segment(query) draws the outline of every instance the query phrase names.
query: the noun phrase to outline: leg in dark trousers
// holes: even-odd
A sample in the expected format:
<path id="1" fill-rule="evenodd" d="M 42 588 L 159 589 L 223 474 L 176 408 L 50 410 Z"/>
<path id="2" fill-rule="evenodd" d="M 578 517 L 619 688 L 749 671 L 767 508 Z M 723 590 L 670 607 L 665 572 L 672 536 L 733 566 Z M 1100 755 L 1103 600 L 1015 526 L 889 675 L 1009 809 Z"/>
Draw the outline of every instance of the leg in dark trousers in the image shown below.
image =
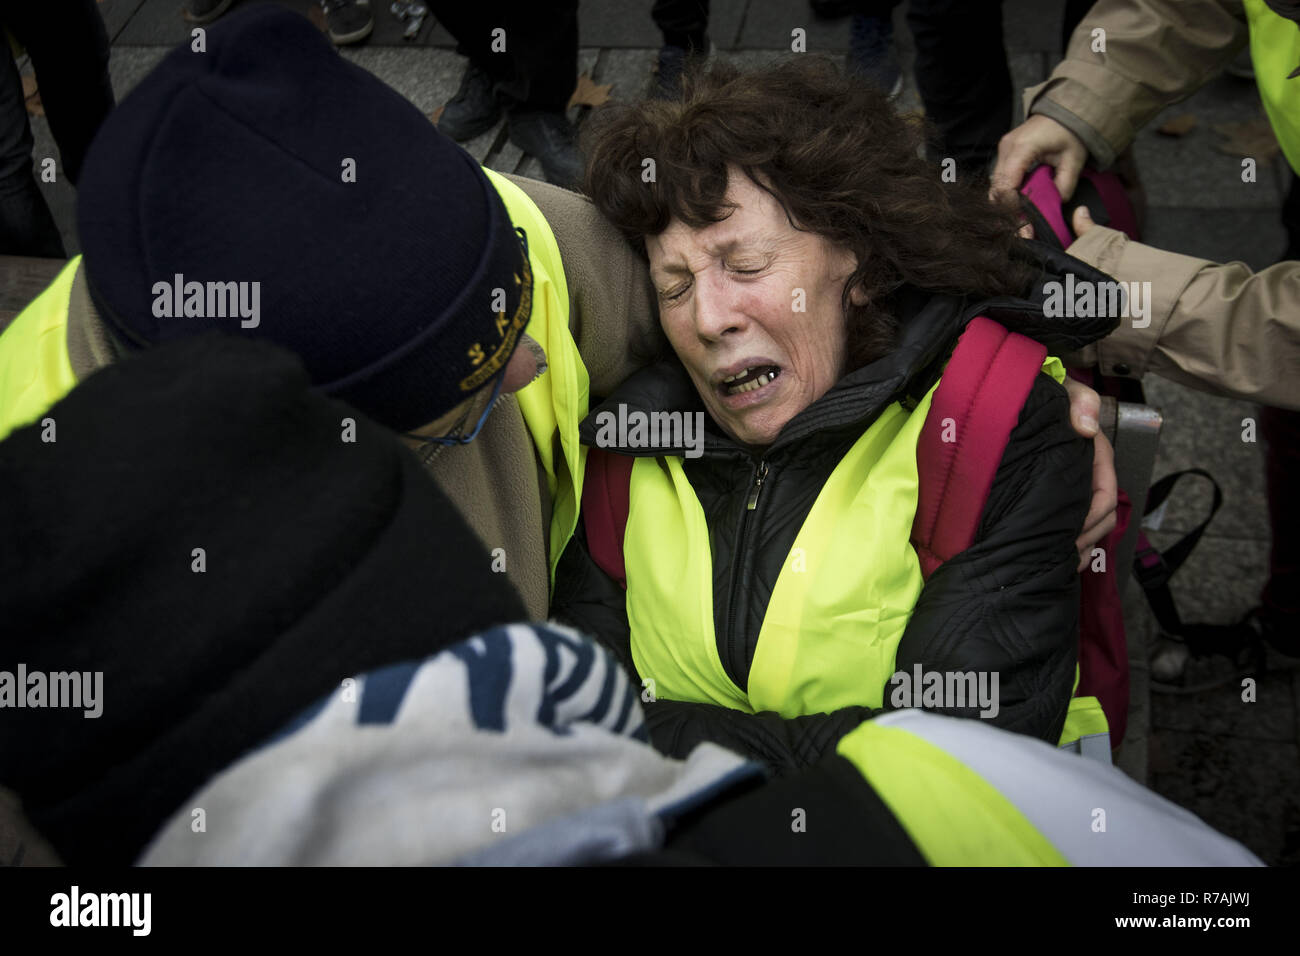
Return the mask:
<path id="1" fill-rule="evenodd" d="M 1003 41 L 1001 0 L 911 0 L 906 17 L 916 45 L 916 79 L 928 118 L 935 126 L 940 138 L 938 159 L 952 156 L 960 169 L 970 174 L 981 175 L 996 156 L 998 140 L 1010 129 L 1013 113 L 1011 79 Z"/>
<path id="2" fill-rule="evenodd" d="M 491 76 L 505 107 L 530 111 L 563 112 L 576 85 L 578 40 L 577 0 L 560 0 L 537 6 L 497 2 L 462 3 L 458 1 L 432 3 L 436 17 L 458 41 L 458 51 Z M 505 51 L 494 50 L 493 30 L 505 29 Z"/>
<path id="3" fill-rule="evenodd" d="M 18 70 L 8 50 L 0 50 L 0 254 L 54 258 L 66 258 L 58 228 L 33 174 L 33 138 L 28 119 Z"/>
<path id="4" fill-rule="evenodd" d="M 650 14 L 663 36 L 664 45 L 682 48 L 691 53 L 707 53 L 708 40 L 709 0 L 655 0 Z"/>
<path id="5" fill-rule="evenodd" d="M 108 72 L 109 39 L 95 0 L 69 0 L 60 3 L 5 0 L 0 5 L 0 18 L 27 49 L 37 77 L 42 102 L 54 138 L 59 147 L 61 174 L 75 185 L 91 140 L 115 103 Z"/>

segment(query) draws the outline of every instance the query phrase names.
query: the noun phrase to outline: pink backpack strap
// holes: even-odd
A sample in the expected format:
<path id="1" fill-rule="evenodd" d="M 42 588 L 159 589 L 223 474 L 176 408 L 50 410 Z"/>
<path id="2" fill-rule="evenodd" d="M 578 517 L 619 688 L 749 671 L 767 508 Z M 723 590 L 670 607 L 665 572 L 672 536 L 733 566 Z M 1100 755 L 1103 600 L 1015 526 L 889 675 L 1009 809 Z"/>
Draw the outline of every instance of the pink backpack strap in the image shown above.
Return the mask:
<path id="1" fill-rule="evenodd" d="M 917 453 L 920 487 L 912 537 L 926 579 L 945 561 L 971 546 L 1005 448 L 1046 355 L 1046 347 L 987 318 L 977 316 L 962 334 L 932 399 L 931 408 L 919 438 Z"/>
<path id="2" fill-rule="evenodd" d="M 1055 235 L 1062 248 L 1067 248 L 1074 240 L 1073 234 L 1064 217 L 1061 196 L 1054 182 L 1052 168 L 1046 165 L 1040 165 L 1028 176 L 1021 187 L 1020 192 L 1032 206 L 1032 211 L 1038 214 Z M 1035 231 L 1039 239 L 1047 239 L 1042 233 L 1041 224 L 1035 223 Z"/>
<path id="3" fill-rule="evenodd" d="M 1081 179 L 1090 183 L 1096 190 L 1110 221 L 1109 226 L 1127 234 L 1134 241 L 1140 241 L 1136 212 L 1124 187 L 1117 174 L 1112 171 L 1102 172 L 1085 167 L 1080 174 Z"/>
<path id="4" fill-rule="evenodd" d="M 626 590 L 626 576 L 623 547 L 630 506 L 630 482 L 634 458 L 592 447 L 588 453 L 583 485 L 581 508 L 589 553 L 597 566 Z"/>

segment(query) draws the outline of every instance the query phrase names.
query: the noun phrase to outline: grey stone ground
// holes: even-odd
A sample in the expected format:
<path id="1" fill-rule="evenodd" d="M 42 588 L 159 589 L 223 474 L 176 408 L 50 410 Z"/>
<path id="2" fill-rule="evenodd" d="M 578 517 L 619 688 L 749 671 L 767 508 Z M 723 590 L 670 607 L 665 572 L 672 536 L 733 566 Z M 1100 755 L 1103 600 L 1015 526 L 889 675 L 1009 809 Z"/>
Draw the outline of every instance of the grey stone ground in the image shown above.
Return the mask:
<path id="1" fill-rule="evenodd" d="M 1300 707 L 1300 675 L 1268 676 L 1260 681 L 1257 704 L 1242 703 L 1236 686 L 1187 698 L 1148 694 L 1146 658 L 1154 624 L 1133 587 L 1127 600 L 1134 688 L 1129 734 L 1119 761 L 1124 770 L 1241 841 L 1270 863 L 1300 863 Z M 1285 245 L 1277 214 L 1289 172 L 1281 159 L 1260 170 L 1258 183 L 1242 184 L 1238 159 L 1215 151 L 1210 124 L 1249 118 L 1261 109 L 1252 83 L 1222 76 L 1166 115 L 1192 112 L 1200 123 L 1181 140 L 1155 134 L 1162 115 L 1140 136 L 1135 147 L 1149 202 L 1146 239 L 1155 246 L 1223 261 L 1242 260 L 1258 270 L 1274 261 Z M 1185 619 L 1227 623 L 1251 608 L 1266 575 L 1269 526 L 1264 497 L 1262 447 L 1241 441 L 1241 419 L 1258 414 L 1250 405 L 1206 396 L 1169 383 L 1147 379 L 1148 401 L 1163 410 L 1166 423 L 1155 475 L 1195 465 L 1211 470 L 1225 489 L 1225 505 L 1173 586 Z M 345 54 L 392 85 L 428 114 L 444 103 L 456 89 L 463 63 L 446 31 L 430 22 L 415 43 L 404 43 L 384 0 L 375 0 L 376 32 L 368 43 Z M 847 44 L 848 22 L 817 22 L 800 0 L 713 0 L 712 36 L 720 52 L 752 65 L 788 55 L 791 28 L 806 28 L 808 52 L 842 56 Z M 590 70 L 596 83 L 612 83 L 614 98 L 637 98 L 643 89 L 660 39 L 649 16 L 650 0 L 582 0 L 580 70 Z M 119 99 L 189 32 L 179 15 L 180 0 L 100 0 L 113 44 L 111 74 Z M 1060 0 L 1006 0 L 1005 38 L 1014 80 L 1021 87 L 1044 79 L 1058 55 Z M 540 177 L 540 166 L 510 145 L 500 125 L 468 145 L 475 156 L 493 168 Z M 1154 543 L 1165 546 L 1198 521 L 1209 496 L 1190 486 L 1173 500 Z M 71 253 L 76 251 L 72 190 L 63 182 L 44 186 Z M 35 119 L 36 157 L 56 155 L 45 120 Z M 905 67 L 911 68 L 911 43 L 899 9 L 898 42 Z M 910 72 L 900 108 L 917 109 L 920 104 Z M 284 0 L 285 5 L 307 11 L 311 0 Z"/>

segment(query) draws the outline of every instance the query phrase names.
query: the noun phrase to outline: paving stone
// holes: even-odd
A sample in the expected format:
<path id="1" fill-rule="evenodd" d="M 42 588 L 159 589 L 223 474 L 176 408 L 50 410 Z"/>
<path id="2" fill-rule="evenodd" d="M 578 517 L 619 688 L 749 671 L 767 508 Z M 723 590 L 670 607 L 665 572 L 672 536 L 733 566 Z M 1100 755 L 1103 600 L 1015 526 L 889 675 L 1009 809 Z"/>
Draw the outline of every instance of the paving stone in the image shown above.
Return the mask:
<path id="1" fill-rule="evenodd" d="M 1256 679 L 1254 702 L 1242 701 L 1244 691 L 1239 681 L 1195 694 L 1182 695 L 1158 694 L 1159 706 L 1152 716 L 1153 732 L 1168 730 L 1211 734 L 1242 739 L 1296 742 L 1296 709 L 1292 675 L 1288 673 L 1263 674 Z"/>
<path id="2" fill-rule="evenodd" d="M 427 115 L 446 103 L 456 92 L 466 63 L 466 59 L 448 50 L 425 47 L 398 48 L 361 46 L 342 50 L 342 55 L 352 62 L 368 70 L 408 99 L 422 112 Z"/>
<path id="3" fill-rule="evenodd" d="M 487 157 L 501 148 L 507 141 L 508 131 L 503 118 L 493 128 L 461 145 L 481 164 L 486 163 Z"/>
<path id="4" fill-rule="evenodd" d="M 612 84 L 610 94 L 612 100 L 633 101 L 643 98 L 649 83 L 652 69 L 657 60 L 657 51 L 648 49 L 638 50 L 611 49 L 603 51 L 593 78 L 599 84 Z"/>
<path id="5" fill-rule="evenodd" d="M 1275 263 L 1285 251 L 1286 235 L 1280 220 L 1280 207 L 1240 209 L 1208 209 L 1149 207 L 1145 231 L 1142 237 L 1145 243 L 1154 247 L 1219 262 L 1243 262 L 1256 272 Z"/>
<path id="6" fill-rule="evenodd" d="M 1234 539 L 1205 534 L 1188 559 L 1171 579 L 1170 587 L 1181 618 L 1186 623 L 1226 624 L 1235 622 L 1258 603 L 1258 595 L 1268 576 L 1268 542 L 1256 539 Z M 1165 551 L 1182 536 L 1178 533 L 1147 531 L 1148 538 L 1156 548 Z"/>
<path id="7" fill-rule="evenodd" d="M 116 41 L 117 37 L 130 19 L 146 0 L 99 0 L 98 9 L 105 25 L 110 44 Z"/>
<path id="8" fill-rule="evenodd" d="M 116 100 L 120 103 L 135 85 L 157 66 L 169 50 L 155 47 L 130 47 L 118 45 L 112 47 L 109 65 L 110 80 Z"/>
<path id="9" fill-rule="evenodd" d="M 1031 52 L 1013 52 L 1008 55 L 1008 65 L 1011 73 L 1013 96 L 1013 123 L 1018 123 L 1023 111 L 1021 107 L 1021 91 L 1027 87 L 1043 82 L 1050 73 L 1049 55 L 1038 51 Z"/>
<path id="10" fill-rule="evenodd" d="M 1265 170 L 1256 169 L 1256 182 L 1243 183 L 1241 158 L 1220 152 L 1214 145 L 1220 140 L 1211 127 L 1218 123 L 1239 122 L 1261 114 L 1262 108 L 1254 85 L 1223 75 L 1208 83 L 1187 100 L 1167 108 L 1146 125 L 1135 140 L 1135 151 L 1140 175 L 1146 190 L 1148 205 L 1155 207 L 1185 207 L 1223 209 L 1278 209 L 1282 198 L 1275 178 Z M 1194 129 L 1182 137 L 1162 136 L 1155 130 L 1167 120 L 1185 113 L 1193 114 L 1199 122 Z"/>
<path id="11" fill-rule="evenodd" d="M 1042 52 L 1046 54 L 1053 65 L 1061 59 L 1060 36 L 1064 11 L 1064 0 L 1006 0 L 1002 4 L 1004 42 L 1009 53 Z"/>
<path id="12" fill-rule="evenodd" d="M 1300 865 L 1300 750 L 1294 742 L 1282 743 L 1177 731 L 1153 731 L 1150 742 L 1152 789 L 1187 809 L 1217 830 L 1243 843 L 1269 865 Z"/>
<path id="13" fill-rule="evenodd" d="M 1257 435 L 1259 408 L 1250 403 L 1205 394 L 1149 375 L 1144 382 L 1148 404 L 1160 409 L 1165 419 L 1153 474 L 1154 479 L 1195 466 L 1212 474 L 1223 490 L 1223 504 L 1207 530 L 1207 534 L 1230 538 L 1268 539 L 1271 533 L 1264 496 L 1264 445 Z M 1168 503 L 1160 530 L 1186 532 L 1206 517 L 1213 498 L 1209 482 L 1199 477 L 1191 476 L 1181 479 Z M 1248 419 L 1256 422 L 1254 443 L 1241 440 L 1248 428 L 1241 423 Z"/>

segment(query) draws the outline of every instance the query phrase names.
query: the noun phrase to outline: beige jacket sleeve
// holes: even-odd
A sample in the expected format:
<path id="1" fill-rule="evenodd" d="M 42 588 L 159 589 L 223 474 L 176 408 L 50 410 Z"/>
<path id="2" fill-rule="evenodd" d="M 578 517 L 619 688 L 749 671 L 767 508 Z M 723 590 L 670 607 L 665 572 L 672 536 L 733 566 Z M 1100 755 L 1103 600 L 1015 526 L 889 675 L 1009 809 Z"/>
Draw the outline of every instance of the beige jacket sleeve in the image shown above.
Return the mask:
<path id="1" fill-rule="evenodd" d="M 1138 131 L 1162 109 L 1191 95 L 1237 54 L 1249 39 L 1246 17 L 1240 0 L 1098 0 L 1071 36 L 1065 59 L 1056 66 L 1046 83 L 1024 90 L 1024 115 L 1043 114 L 1063 124 L 1080 138 L 1097 164 L 1104 169 L 1132 142 Z M 1104 52 L 1093 52 L 1095 29 L 1104 30 Z"/>
<path id="2" fill-rule="evenodd" d="M 537 180 L 508 175 L 536 204 L 554 233 L 564 266 L 570 301 L 570 327 L 590 376 L 592 396 L 605 396 L 643 363 L 648 344 L 654 340 L 658 326 L 656 300 L 647 265 L 615 227 L 602 217 L 588 197 Z"/>
<path id="3" fill-rule="evenodd" d="M 1119 231 L 1096 225 L 1067 249 L 1070 254 L 1124 282 L 1149 282 L 1148 311 L 1137 323 L 1125 317 L 1116 332 L 1078 354 L 1066 357 L 1067 364 L 1099 364 L 1104 374 L 1140 377 L 1148 372 L 1200 390 L 1283 408 L 1300 409 L 1300 262 L 1283 262 L 1255 274 L 1241 262 L 1222 264 L 1156 249 L 1133 241 Z"/>

